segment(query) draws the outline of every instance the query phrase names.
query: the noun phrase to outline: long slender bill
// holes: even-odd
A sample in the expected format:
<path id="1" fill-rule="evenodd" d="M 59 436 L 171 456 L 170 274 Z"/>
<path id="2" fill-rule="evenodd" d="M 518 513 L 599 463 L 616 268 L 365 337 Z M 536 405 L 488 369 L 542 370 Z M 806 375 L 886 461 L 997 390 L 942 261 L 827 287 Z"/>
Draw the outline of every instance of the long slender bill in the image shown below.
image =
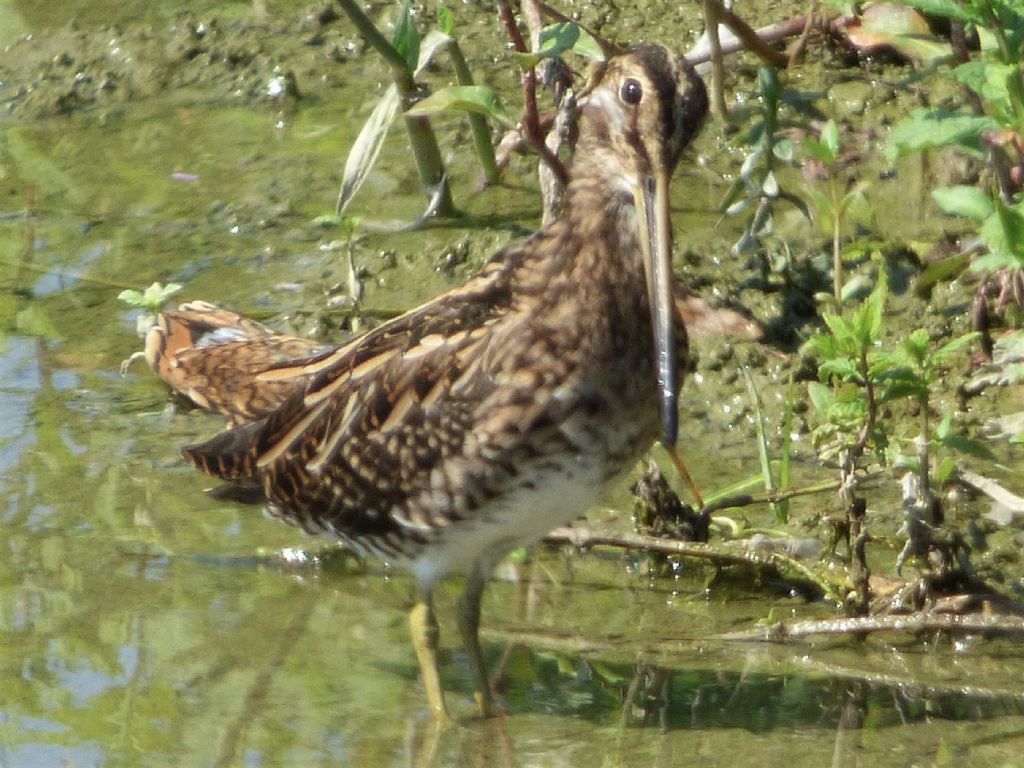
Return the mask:
<path id="1" fill-rule="evenodd" d="M 669 177 L 666 171 L 659 169 L 652 176 L 643 180 L 635 193 L 636 205 L 644 221 L 646 236 L 641 238 L 654 336 L 662 434 L 661 444 L 671 450 L 676 444 L 678 431 L 676 349 L 673 319 L 673 304 L 671 252 L 671 233 L 669 219 Z"/>

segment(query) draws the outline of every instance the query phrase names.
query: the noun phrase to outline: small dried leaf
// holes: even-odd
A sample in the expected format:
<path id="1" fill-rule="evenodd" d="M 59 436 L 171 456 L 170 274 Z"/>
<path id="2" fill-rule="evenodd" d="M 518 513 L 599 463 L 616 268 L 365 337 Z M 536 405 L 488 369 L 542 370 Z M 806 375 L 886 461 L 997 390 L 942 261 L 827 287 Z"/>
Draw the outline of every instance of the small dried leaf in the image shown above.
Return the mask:
<path id="1" fill-rule="evenodd" d="M 399 112 L 400 101 L 397 88 L 391 84 L 376 106 L 361 130 L 347 157 L 341 189 L 336 209 L 337 214 L 341 216 L 369 174 L 379 155 L 388 131 Z"/>

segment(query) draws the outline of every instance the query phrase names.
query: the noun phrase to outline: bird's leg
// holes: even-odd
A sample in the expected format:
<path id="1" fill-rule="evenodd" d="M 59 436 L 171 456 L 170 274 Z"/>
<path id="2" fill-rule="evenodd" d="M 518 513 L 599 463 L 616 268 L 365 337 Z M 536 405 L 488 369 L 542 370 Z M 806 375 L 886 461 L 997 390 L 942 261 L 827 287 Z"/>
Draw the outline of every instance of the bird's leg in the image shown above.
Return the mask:
<path id="1" fill-rule="evenodd" d="M 438 658 L 439 627 L 432 606 L 432 597 L 430 591 L 424 590 L 421 594 L 420 599 L 410 612 L 409 621 L 412 640 L 420 668 L 428 703 L 433 717 L 439 724 L 450 724 L 452 721 L 446 707 L 440 681 Z"/>
<path id="2" fill-rule="evenodd" d="M 458 601 L 457 610 L 458 627 L 470 670 L 474 689 L 474 697 L 481 715 L 488 717 L 492 712 L 492 695 L 479 639 L 479 627 L 482 595 L 486 581 L 486 574 L 479 564 L 470 571 L 465 588 Z"/>

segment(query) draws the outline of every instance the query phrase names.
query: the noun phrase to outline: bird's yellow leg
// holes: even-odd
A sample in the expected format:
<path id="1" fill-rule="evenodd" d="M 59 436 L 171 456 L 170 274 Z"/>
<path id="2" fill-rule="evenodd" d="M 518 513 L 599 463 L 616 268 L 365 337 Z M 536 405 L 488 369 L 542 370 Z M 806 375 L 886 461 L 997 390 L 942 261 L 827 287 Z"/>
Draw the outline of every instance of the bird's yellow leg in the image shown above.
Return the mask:
<path id="1" fill-rule="evenodd" d="M 452 720 L 447 710 L 440 681 L 438 654 L 439 628 L 433 610 L 430 595 L 425 595 L 419 600 L 410 612 L 409 621 L 413 645 L 419 664 L 429 707 L 432 715 L 439 724 L 449 725 Z"/>
<path id="2" fill-rule="evenodd" d="M 458 627 L 463 646 L 465 650 L 474 688 L 474 697 L 480 713 L 485 717 L 492 715 L 493 704 L 492 695 L 479 639 L 479 627 L 482 596 L 487 577 L 478 566 L 470 572 L 465 589 L 459 599 L 457 607 Z"/>

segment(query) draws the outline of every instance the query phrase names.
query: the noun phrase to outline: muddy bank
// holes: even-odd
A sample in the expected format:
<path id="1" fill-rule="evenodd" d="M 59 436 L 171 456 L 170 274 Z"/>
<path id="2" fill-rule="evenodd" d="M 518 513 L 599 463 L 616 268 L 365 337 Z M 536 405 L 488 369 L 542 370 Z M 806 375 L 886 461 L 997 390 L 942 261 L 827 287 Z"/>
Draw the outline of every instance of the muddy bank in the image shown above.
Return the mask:
<path id="1" fill-rule="evenodd" d="M 341 21 L 333 4 L 327 3 L 277 19 L 256 20 L 251 18 L 225 20 L 183 12 L 169 26 L 157 28 L 126 24 L 87 29 L 74 22 L 60 29 L 24 35 L 6 47 L 0 60 L 0 99 L 9 115 L 26 121 L 90 110 L 100 114 L 157 96 L 178 100 L 183 104 L 212 101 L 283 106 L 301 97 L 318 98 L 333 86 L 343 84 L 345 63 L 360 52 L 361 43 Z"/>

